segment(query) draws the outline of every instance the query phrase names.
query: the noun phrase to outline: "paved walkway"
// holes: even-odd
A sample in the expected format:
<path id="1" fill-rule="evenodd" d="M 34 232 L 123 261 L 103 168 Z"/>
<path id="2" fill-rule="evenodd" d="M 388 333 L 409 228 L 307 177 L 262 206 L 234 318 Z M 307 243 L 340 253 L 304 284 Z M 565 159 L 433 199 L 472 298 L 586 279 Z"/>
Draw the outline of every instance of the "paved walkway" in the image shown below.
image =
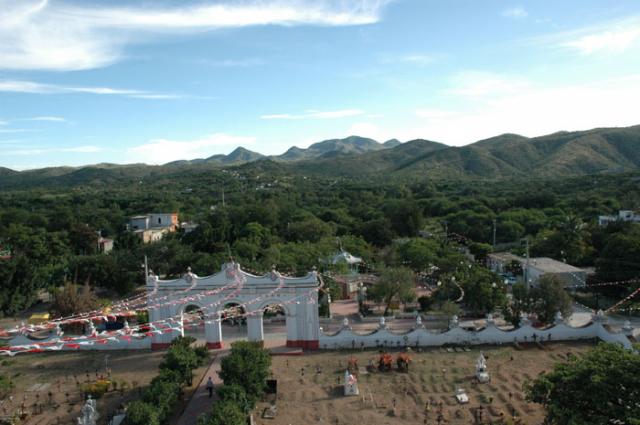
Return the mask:
<path id="1" fill-rule="evenodd" d="M 214 388 L 218 388 L 223 383 L 218 375 L 220 368 L 220 360 L 230 351 L 227 349 L 216 351 L 216 356 L 209 368 L 205 373 L 197 389 L 190 400 L 185 410 L 180 417 L 176 425 L 196 425 L 199 416 L 210 412 L 212 408 L 213 404 L 217 397 L 214 390 L 214 396 L 210 399 L 206 388 L 206 384 L 209 377 L 211 377 L 214 383 Z"/>
<path id="2" fill-rule="evenodd" d="M 223 384 L 218 374 L 220 370 L 220 365 L 221 359 L 229 353 L 231 344 L 235 339 L 225 340 L 225 348 L 215 351 L 216 358 L 213 361 L 204 375 L 197 389 L 193 394 L 184 411 L 176 423 L 176 425 L 196 425 L 199 417 L 203 414 L 207 414 L 211 411 L 213 404 L 217 399 L 216 393 L 217 389 Z M 286 335 L 282 334 L 275 334 L 271 335 L 265 335 L 265 348 L 272 348 L 285 346 L 286 340 Z M 214 383 L 214 394 L 212 398 L 209 398 L 206 385 L 209 376 Z M 247 338 L 237 338 L 241 340 Z"/>

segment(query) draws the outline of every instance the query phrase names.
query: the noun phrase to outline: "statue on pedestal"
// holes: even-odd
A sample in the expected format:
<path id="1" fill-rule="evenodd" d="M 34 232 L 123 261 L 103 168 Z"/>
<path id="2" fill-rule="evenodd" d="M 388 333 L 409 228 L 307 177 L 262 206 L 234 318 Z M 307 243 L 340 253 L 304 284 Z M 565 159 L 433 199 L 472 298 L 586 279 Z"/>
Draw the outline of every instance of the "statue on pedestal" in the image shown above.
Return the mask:
<path id="1" fill-rule="evenodd" d="M 347 396 L 354 395 L 358 395 L 359 393 L 357 382 L 357 378 L 346 369 L 344 380 L 344 395 Z"/>
<path id="2" fill-rule="evenodd" d="M 488 371 L 486 360 L 482 352 L 481 352 L 476 364 L 476 377 L 479 383 L 485 383 L 490 381 L 490 377 Z"/>
<path id="3" fill-rule="evenodd" d="M 81 417 L 77 418 L 77 425 L 96 425 L 96 422 L 99 417 L 96 407 L 96 400 L 92 399 L 90 395 L 89 396 L 81 410 Z"/>

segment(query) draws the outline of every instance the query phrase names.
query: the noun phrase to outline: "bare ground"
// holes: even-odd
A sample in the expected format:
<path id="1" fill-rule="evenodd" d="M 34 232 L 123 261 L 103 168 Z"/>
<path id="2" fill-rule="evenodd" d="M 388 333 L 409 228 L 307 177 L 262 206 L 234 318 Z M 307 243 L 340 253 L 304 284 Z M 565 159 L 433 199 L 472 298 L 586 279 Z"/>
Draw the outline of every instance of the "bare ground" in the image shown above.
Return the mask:
<path id="1" fill-rule="evenodd" d="M 545 413 L 540 405 L 525 402 L 522 385 L 540 373 L 551 369 L 554 363 L 566 359 L 568 353 L 579 354 L 593 346 L 587 343 L 555 343 L 541 348 L 533 345 L 519 350 L 514 347 L 490 347 L 474 348 L 469 352 L 448 352 L 443 348 L 411 353 L 412 361 L 409 373 L 402 373 L 397 371 L 366 373 L 366 365 L 372 360 L 377 363 L 378 353 L 374 351 L 340 352 L 319 352 L 297 357 L 273 357 L 272 376 L 278 380 L 277 418 L 265 419 L 260 416 L 268 403 L 261 403 L 254 413 L 257 424 L 270 425 L 327 424 L 436 424 L 438 415 L 442 414 L 445 424 L 475 424 L 476 410 L 482 405 L 484 423 L 510 419 L 513 412 L 522 424 L 540 424 Z M 342 381 L 348 358 L 351 354 L 358 359 L 360 370 L 358 379 L 360 396 L 343 397 Z M 487 359 L 492 382 L 477 385 L 474 379 L 476 359 L 482 349 Z M 465 388 L 471 401 L 464 405 L 458 404 L 453 395 L 457 387 Z M 396 406 L 394 415 L 393 408 L 394 398 Z"/>

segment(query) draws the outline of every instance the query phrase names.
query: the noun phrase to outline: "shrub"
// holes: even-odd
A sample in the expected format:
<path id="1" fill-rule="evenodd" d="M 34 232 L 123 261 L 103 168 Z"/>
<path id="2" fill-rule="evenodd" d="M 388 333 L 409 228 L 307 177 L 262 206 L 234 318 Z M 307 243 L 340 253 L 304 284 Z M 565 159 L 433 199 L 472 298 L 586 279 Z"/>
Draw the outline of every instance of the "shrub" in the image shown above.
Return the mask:
<path id="1" fill-rule="evenodd" d="M 127 424 L 132 425 L 159 425 L 160 421 L 158 417 L 158 413 L 155 407 L 148 403 L 137 400 L 130 403 L 127 408 Z"/>
<path id="2" fill-rule="evenodd" d="M 102 379 L 89 383 L 83 384 L 81 388 L 84 393 L 89 394 L 94 398 L 99 398 L 106 393 L 111 385 L 111 381 Z"/>
<path id="3" fill-rule="evenodd" d="M 218 395 L 221 401 L 226 401 L 234 403 L 240 407 L 243 412 L 248 413 L 251 408 L 250 404 L 245 391 L 243 387 L 236 384 L 230 385 L 224 385 L 218 389 Z"/>
<path id="4" fill-rule="evenodd" d="M 212 412 L 210 416 L 198 421 L 198 425 L 246 425 L 247 422 L 246 415 L 238 405 L 231 401 L 221 401 L 214 404 Z"/>
<path id="5" fill-rule="evenodd" d="M 240 386 L 245 390 L 249 404 L 253 407 L 255 403 L 263 394 L 266 384 L 266 380 L 269 375 L 269 368 L 271 364 L 271 358 L 267 350 L 263 349 L 262 346 L 255 342 L 239 341 L 232 344 L 231 353 L 221 360 L 221 370 L 219 374 L 225 385 L 231 385 L 236 384 Z"/>

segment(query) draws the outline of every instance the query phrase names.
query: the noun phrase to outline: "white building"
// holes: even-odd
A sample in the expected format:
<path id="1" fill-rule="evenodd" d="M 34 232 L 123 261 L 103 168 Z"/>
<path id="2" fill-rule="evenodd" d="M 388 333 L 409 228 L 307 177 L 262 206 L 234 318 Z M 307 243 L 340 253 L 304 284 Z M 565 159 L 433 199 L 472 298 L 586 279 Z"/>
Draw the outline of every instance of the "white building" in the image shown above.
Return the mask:
<path id="1" fill-rule="evenodd" d="M 640 214 L 634 211 L 628 210 L 620 210 L 617 215 L 602 215 L 598 217 L 598 224 L 601 226 L 605 226 L 613 222 L 629 222 L 640 223 Z"/>
<path id="2" fill-rule="evenodd" d="M 585 286 L 587 271 L 569 264 L 546 257 L 535 257 L 529 259 L 529 267 L 525 258 L 509 253 L 492 253 L 487 256 L 487 267 L 497 273 L 506 273 L 508 265 L 515 261 L 519 263 L 530 284 L 534 286 L 542 276 L 554 276 L 567 287 L 574 286 Z"/>
<path id="3" fill-rule="evenodd" d="M 582 269 L 563 262 L 558 261 L 547 257 L 538 257 L 536 258 L 530 258 L 527 274 L 530 283 L 535 286 L 539 279 L 543 276 L 553 276 L 563 283 L 565 287 L 574 286 L 586 286 L 586 271 Z"/>

